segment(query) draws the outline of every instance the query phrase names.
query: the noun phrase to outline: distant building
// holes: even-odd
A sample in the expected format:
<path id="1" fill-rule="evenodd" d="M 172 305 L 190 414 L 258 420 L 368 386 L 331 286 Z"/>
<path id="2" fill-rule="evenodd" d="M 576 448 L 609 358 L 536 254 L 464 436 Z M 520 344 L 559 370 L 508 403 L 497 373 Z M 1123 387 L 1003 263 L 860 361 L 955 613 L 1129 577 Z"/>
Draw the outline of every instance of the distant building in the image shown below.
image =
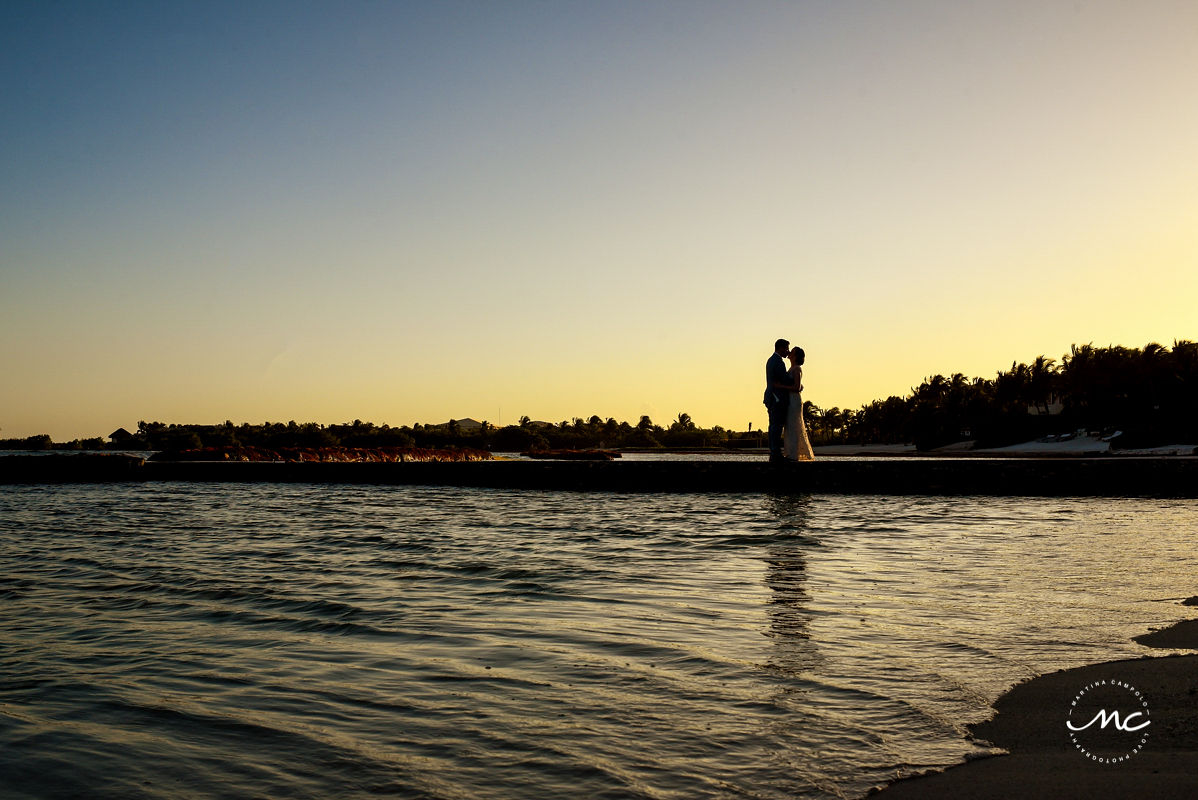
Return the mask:
<path id="1" fill-rule="evenodd" d="M 124 428 L 122 427 L 111 433 L 108 437 L 113 444 L 122 445 L 135 438 L 134 435 Z"/>
<path id="2" fill-rule="evenodd" d="M 1055 395 L 1050 395 L 1046 401 L 1028 406 L 1028 414 L 1036 416 L 1055 416 L 1063 413 L 1063 402 Z"/>
<path id="3" fill-rule="evenodd" d="M 424 428 L 446 430 L 452 425 L 456 425 L 457 429 L 462 432 L 473 432 L 481 430 L 483 423 L 472 418 L 464 418 L 462 419 L 453 419 L 445 423 L 431 424 L 426 424 Z M 527 424 L 531 427 L 548 428 L 557 428 L 555 424 L 543 421 L 531 421 Z M 492 422 L 489 426 L 493 429 L 498 428 Z"/>

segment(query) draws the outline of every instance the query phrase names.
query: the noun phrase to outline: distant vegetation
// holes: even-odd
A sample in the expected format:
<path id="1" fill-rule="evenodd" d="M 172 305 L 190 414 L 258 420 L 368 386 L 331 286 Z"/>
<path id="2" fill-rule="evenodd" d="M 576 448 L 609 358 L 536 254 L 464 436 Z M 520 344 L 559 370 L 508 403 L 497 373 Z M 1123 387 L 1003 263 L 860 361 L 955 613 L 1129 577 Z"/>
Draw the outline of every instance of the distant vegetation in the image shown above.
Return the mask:
<path id="1" fill-rule="evenodd" d="M 135 436 L 125 447 L 178 450 L 197 447 L 248 446 L 272 448 L 323 447 L 408 447 L 431 448 L 466 447 L 505 451 L 544 449 L 667 447 L 722 447 L 729 443 L 731 435 L 722 428 L 699 429 L 685 412 L 667 427 L 656 425 L 646 415 L 636 425 L 596 416 L 553 424 L 534 422 L 525 416 L 518 424 L 500 428 L 485 421 L 473 428 L 454 421 L 441 425 L 417 425 L 394 428 L 359 420 L 339 425 L 277 423 L 235 425 L 231 422 L 216 426 L 174 425 L 140 422 Z"/>
<path id="2" fill-rule="evenodd" d="M 252 447 L 274 449 L 354 447 L 480 448 L 501 451 L 521 451 L 537 449 L 624 448 L 694 448 L 754 446 L 759 443 L 758 433 L 734 434 L 718 426 L 709 429 L 699 428 L 685 412 L 667 426 L 656 425 L 648 416 L 642 416 L 636 425 L 595 416 L 550 424 L 523 417 L 518 424 L 500 428 L 485 421 L 473 428 L 452 420 L 449 424 L 394 427 L 356 420 L 338 425 L 290 422 L 286 423 L 199 425 L 140 421 L 136 432 L 107 444 L 107 449 L 136 450 L 182 450 L 206 447 Z M 100 438 L 55 445 L 46 435 L 0 441 L 0 448 L 30 450 L 67 449 L 106 449 Z"/>
<path id="3" fill-rule="evenodd" d="M 812 407 L 807 416 L 816 442 L 877 443 L 913 442 L 923 450 L 969 438 L 981 446 L 999 446 L 1022 442 L 1049 434 L 1077 431 L 1123 432 L 1114 445 L 1124 447 L 1198 442 L 1198 342 L 1175 341 L 1172 349 L 1155 343 L 1140 349 L 1111 346 L 1075 345 L 1060 361 L 1040 355 L 1029 364 L 1015 363 L 992 379 L 968 378 L 961 373 L 927 378 L 907 396 L 875 401 L 854 412 Z"/>
<path id="4" fill-rule="evenodd" d="M 1142 348 L 1075 346 L 1060 361 L 1040 355 L 1029 364 L 1015 363 L 992 379 L 968 378 L 960 373 L 928 377 L 907 396 L 875 401 L 856 410 L 826 409 L 805 401 L 805 417 L 815 444 L 915 443 L 922 450 L 967 439 L 984 446 L 999 446 L 1079 429 L 1108 432 L 1121 431 L 1116 447 L 1198 442 L 1198 343 L 1177 340 L 1171 348 L 1152 343 Z M 40 450 L 59 449 L 183 450 L 204 447 L 252 447 L 269 448 L 368 447 L 475 448 L 497 451 L 522 451 L 538 449 L 739 448 L 764 446 L 763 432 L 700 428 L 687 413 L 681 413 L 664 428 L 643 415 L 636 424 L 595 416 L 549 424 L 522 418 L 518 424 L 498 428 L 486 421 L 469 429 L 457 423 L 392 427 L 358 420 L 338 425 L 287 423 L 196 425 L 139 422 L 136 432 L 107 444 L 100 437 L 55 444 L 48 435 L 0 441 L 0 449 Z"/>
<path id="5" fill-rule="evenodd" d="M 53 442 L 51 437 L 45 433 L 25 438 L 0 440 L 0 450 L 16 450 L 31 451 L 54 450 L 99 450 L 108 449 L 103 438 L 97 437 L 62 443 Z"/>

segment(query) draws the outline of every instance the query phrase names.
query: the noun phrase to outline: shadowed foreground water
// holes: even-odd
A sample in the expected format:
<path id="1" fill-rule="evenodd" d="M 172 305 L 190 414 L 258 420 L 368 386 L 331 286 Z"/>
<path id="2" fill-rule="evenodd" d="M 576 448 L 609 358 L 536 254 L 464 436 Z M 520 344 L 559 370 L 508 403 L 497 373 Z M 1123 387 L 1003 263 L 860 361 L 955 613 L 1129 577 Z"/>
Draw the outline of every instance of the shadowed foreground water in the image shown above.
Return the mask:
<path id="1" fill-rule="evenodd" d="M 962 725 L 988 716 L 988 702 L 1015 681 L 1051 669 L 1149 652 L 1128 637 L 1188 614 L 1171 601 L 1193 593 L 1198 502 L 1186 501 L 851 497 L 776 498 L 758 495 L 614 495 L 356 486 L 167 484 L 4 488 L 0 496 L 0 792 L 5 797 L 297 797 L 528 798 L 855 797 L 888 778 L 983 752 L 963 739 Z"/>

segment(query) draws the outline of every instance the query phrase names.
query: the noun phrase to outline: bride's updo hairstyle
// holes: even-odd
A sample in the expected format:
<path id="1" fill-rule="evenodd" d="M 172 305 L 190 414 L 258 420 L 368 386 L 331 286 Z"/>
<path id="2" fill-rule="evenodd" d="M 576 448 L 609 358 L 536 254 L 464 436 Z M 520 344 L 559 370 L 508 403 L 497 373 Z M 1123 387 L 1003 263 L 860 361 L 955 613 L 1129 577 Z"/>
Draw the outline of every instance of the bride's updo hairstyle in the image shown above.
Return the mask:
<path id="1" fill-rule="evenodd" d="M 794 358 L 794 363 L 799 366 L 802 366 L 805 362 L 805 353 L 803 349 L 796 346 L 791 352 Z"/>

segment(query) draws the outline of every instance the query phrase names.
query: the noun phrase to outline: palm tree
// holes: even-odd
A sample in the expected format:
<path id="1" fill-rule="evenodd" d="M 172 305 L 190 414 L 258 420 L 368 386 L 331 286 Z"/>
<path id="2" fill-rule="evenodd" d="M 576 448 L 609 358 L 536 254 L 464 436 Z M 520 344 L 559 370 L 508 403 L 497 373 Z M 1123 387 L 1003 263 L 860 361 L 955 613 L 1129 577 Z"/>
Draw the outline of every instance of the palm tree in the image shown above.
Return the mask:
<path id="1" fill-rule="evenodd" d="M 1036 357 L 1029 369 L 1028 384 L 1029 398 L 1029 406 L 1034 406 L 1042 409 L 1044 414 L 1048 414 L 1048 405 L 1056 393 L 1056 360 L 1041 355 Z"/>
<path id="2" fill-rule="evenodd" d="M 810 432 L 813 437 L 822 429 L 822 410 L 812 402 L 808 400 L 803 402 L 802 407 L 802 415 L 804 420 L 810 428 Z"/>
<path id="3" fill-rule="evenodd" d="M 844 427 L 845 421 L 845 413 L 841 411 L 838 407 L 823 410 L 822 420 L 824 424 L 824 433 L 826 438 L 830 438 L 835 437 L 840 430 Z"/>
<path id="4" fill-rule="evenodd" d="M 1145 346 L 1140 355 L 1140 390 L 1145 395 L 1142 399 L 1143 410 L 1155 414 L 1161 410 L 1161 387 L 1170 384 L 1172 362 L 1168 349 L 1157 343 L 1150 343 Z"/>

